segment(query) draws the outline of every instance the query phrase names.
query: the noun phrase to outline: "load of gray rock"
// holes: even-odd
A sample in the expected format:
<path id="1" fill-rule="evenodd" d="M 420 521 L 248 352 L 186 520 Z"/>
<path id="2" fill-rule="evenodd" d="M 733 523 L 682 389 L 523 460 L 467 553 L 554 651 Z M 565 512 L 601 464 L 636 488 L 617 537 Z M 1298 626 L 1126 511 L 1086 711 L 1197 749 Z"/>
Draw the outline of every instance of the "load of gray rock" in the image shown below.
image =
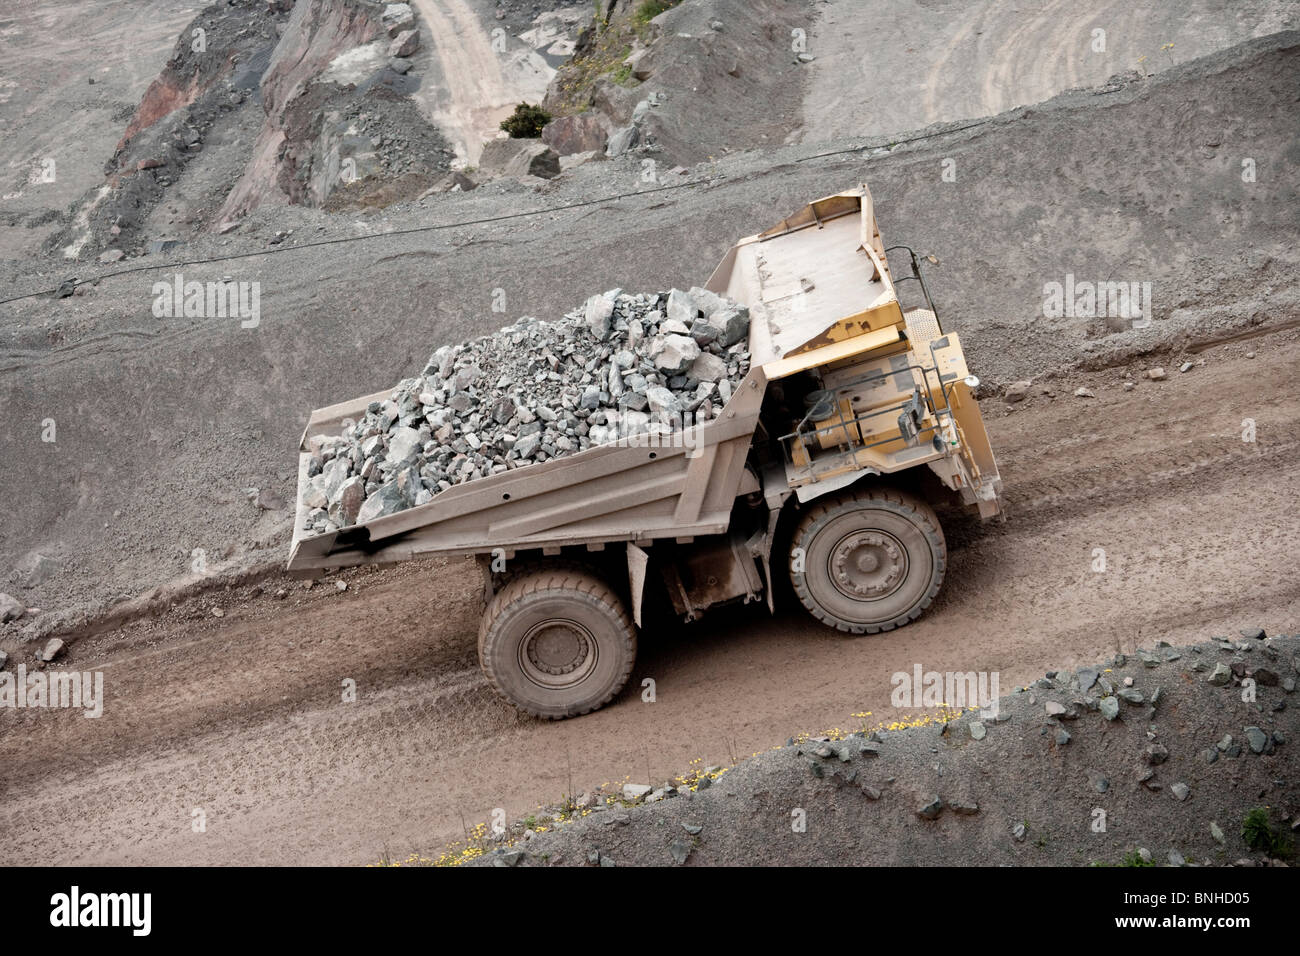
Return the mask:
<path id="1" fill-rule="evenodd" d="M 453 486 L 631 437 L 668 443 L 664 436 L 716 418 L 749 368 L 747 308 L 702 288 L 629 295 L 617 289 L 593 297 L 556 323 L 526 317 L 490 336 L 436 350 L 420 376 L 401 381 L 386 401 L 371 403 L 359 421 L 346 421 L 339 436 L 313 436 L 303 502 L 308 508 L 307 531 L 326 533 L 421 505 Z"/>

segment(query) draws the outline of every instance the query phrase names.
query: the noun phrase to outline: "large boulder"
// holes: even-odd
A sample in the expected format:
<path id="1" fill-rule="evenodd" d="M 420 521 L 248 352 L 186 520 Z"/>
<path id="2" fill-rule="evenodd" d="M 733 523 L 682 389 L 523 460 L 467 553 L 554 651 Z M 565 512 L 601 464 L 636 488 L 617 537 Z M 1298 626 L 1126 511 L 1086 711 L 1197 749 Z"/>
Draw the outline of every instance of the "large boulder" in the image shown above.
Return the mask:
<path id="1" fill-rule="evenodd" d="M 611 326 L 611 321 L 615 308 L 615 295 L 607 293 L 602 295 L 595 295 L 589 298 L 584 309 L 584 321 L 593 337 L 599 341 L 604 341 L 608 336 Z"/>
<path id="2" fill-rule="evenodd" d="M 689 371 L 690 376 L 701 382 L 710 383 L 715 383 L 727 377 L 728 371 L 727 363 L 721 358 L 711 353 L 703 352 L 690 364 Z"/>
<path id="3" fill-rule="evenodd" d="M 629 125 L 613 132 L 609 138 L 606 148 L 606 156 L 612 158 L 619 157 L 638 144 L 639 132 L 636 126 Z"/>
<path id="4" fill-rule="evenodd" d="M 565 156 L 592 151 L 604 151 L 608 137 L 608 131 L 604 120 L 599 114 L 590 112 L 560 117 L 553 120 L 542 129 L 541 141 L 549 146 L 560 156 Z"/>
<path id="5" fill-rule="evenodd" d="M 422 447 L 419 434 L 416 430 L 407 426 L 399 426 L 391 432 L 390 436 L 386 461 L 390 467 L 397 467 L 414 459 Z"/>
<path id="6" fill-rule="evenodd" d="M 481 170 L 499 176 L 518 178 L 529 175 L 547 179 L 557 176 L 561 170 L 558 154 L 541 140 L 524 138 L 504 138 L 489 141 L 484 145 L 479 164 Z"/>
<path id="7" fill-rule="evenodd" d="M 16 577 L 24 587 L 32 588 L 41 585 L 59 570 L 60 564 L 57 560 L 41 553 L 32 550 L 15 564 Z"/>
<path id="8" fill-rule="evenodd" d="M 646 391 L 646 397 L 652 413 L 663 418 L 679 414 L 681 410 L 681 404 L 673 392 L 663 386 L 650 386 Z"/>
<path id="9" fill-rule="evenodd" d="M 360 510 L 366 498 L 364 486 L 366 482 L 359 476 L 354 476 L 344 481 L 329 504 L 329 516 L 343 527 L 355 523 Z"/>
<path id="10" fill-rule="evenodd" d="M 381 22 L 390 37 L 397 37 L 400 33 L 412 29 L 415 25 L 414 14 L 409 4 L 404 2 L 387 4 L 381 15 Z"/>
<path id="11" fill-rule="evenodd" d="M 652 48 L 641 46 L 637 43 L 624 62 L 629 68 L 633 77 L 640 81 L 648 80 L 653 74 L 654 70 Z"/>
<path id="12" fill-rule="evenodd" d="M 415 28 L 398 33 L 388 48 L 388 56 L 394 58 L 408 58 L 419 49 L 420 43 L 419 31 Z"/>
<path id="13" fill-rule="evenodd" d="M 697 342 L 689 336 L 678 334 L 670 334 L 660 337 L 651 347 L 651 358 L 655 366 L 661 371 L 668 374 L 678 374 L 683 372 L 701 355 L 701 349 Z"/>
<path id="14" fill-rule="evenodd" d="M 396 513 L 410 506 L 411 500 L 397 481 L 391 481 L 378 489 L 364 501 L 357 514 L 356 521 L 363 524 L 381 517 Z"/>

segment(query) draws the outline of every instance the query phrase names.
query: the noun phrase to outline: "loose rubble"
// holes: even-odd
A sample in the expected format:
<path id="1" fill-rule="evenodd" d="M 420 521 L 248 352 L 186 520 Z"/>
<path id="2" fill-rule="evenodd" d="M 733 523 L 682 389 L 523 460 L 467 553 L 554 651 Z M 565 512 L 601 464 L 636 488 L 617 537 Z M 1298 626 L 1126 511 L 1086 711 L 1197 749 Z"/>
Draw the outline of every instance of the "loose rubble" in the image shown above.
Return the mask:
<path id="1" fill-rule="evenodd" d="M 341 436 L 312 436 L 307 477 L 302 493 L 307 531 L 326 533 L 428 503 L 437 494 L 456 485 L 633 436 L 661 436 L 715 419 L 749 369 L 748 309 L 702 288 L 633 295 L 616 289 L 592 297 L 557 323 L 526 317 L 492 335 L 436 350 L 420 376 L 401 381 L 387 400 L 372 403 L 358 422 L 345 421 Z"/>

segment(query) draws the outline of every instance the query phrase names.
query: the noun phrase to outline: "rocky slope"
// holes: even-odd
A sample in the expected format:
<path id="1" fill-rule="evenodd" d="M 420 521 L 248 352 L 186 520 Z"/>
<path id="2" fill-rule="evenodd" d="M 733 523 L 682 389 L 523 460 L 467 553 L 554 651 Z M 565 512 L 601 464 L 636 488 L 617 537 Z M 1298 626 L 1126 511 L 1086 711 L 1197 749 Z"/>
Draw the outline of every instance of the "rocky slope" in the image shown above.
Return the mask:
<path id="1" fill-rule="evenodd" d="M 560 68 L 544 103 L 558 118 L 543 137 L 565 155 L 592 151 L 613 156 L 633 148 L 669 166 L 694 164 L 741 148 L 794 141 L 800 127 L 799 107 L 803 93 L 802 68 L 812 57 L 792 49 L 792 31 L 806 31 L 811 10 L 804 4 L 767 0 L 756 2 L 717 0 L 672 5 L 641 0 L 612 0 L 601 8 L 578 42 L 573 61 Z"/>
<path id="2" fill-rule="evenodd" d="M 725 770 L 696 771 L 659 786 L 626 786 L 616 799 L 583 800 L 587 808 L 568 807 L 565 822 L 519 828 L 475 862 L 479 865 L 1225 865 L 1252 865 L 1285 860 L 1300 823 L 1300 763 L 1295 742 L 1300 725 L 1294 694 L 1300 665 L 1300 634 L 1269 637 L 1257 629 L 1180 648 L 1163 644 L 1072 671 L 1055 671 L 998 701 L 996 707 L 949 711 L 934 720 L 900 708 L 888 724 L 915 722 L 919 725 L 796 740 Z M 1277 834 L 1276 852 L 1252 851 L 1241 836 L 1245 817 L 1260 806 Z M 460 846 L 448 859 L 476 859 Z"/>
<path id="3" fill-rule="evenodd" d="M 113 155 L 105 165 L 105 183 L 89 190 L 73 207 L 63 227 L 45 241 L 45 251 L 68 258 L 99 256 L 102 263 L 148 252 L 152 214 L 191 166 L 204 167 L 205 151 L 212 143 L 239 142 L 241 128 L 256 119 L 259 81 L 283 27 L 289 3 L 258 0 L 213 3 L 193 18 L 177 39 L 171 56 L 132 114 Z M 191 202 L 211 212 L 229 186 L 229 171 L 201 189 Z M 191 224 L 202 223 L 205 213 L 195 213 Z"/>
<path id="4" fill-rule="evenodd" d="M 295 5 L 260 86 L 266 118 L 251 151 L 250 163 L 216 215 L 218 223 L 234 221 L 262 203 L 293 203 L 321 207 L 337 189 L 347 193 L 348 205 L 365 205 L 368 197 L 383 191 L 385 201 L 418 195 L 449 169 L 451 154 L 442 135 L 424 119 L 405 93 L 410 89 L 410 57 L 421 48 L 422 26 L 408 4 L 378 4 L 365 0 L 306 0 Z M 395 181 L 400 182 L 399 190 L 384 189 Z"/>
<path id="5" fill-rule="evenodd" d="M 407 94 L 418 82 L 408 58 L 420 49 L 420 24 L 409 7 L 364 0 L 272 0 L 223 0 L 204 9 L 181 31 L 172 55 L 135 110 L 106 169 L 106 179 L 76 202 L 64 225 L 45 241 L 46 252 L 69 258 L 97 257 L 106 264 L 175 246 L 205 227 L 227 229 L 257 206 L 290 203 L 347 210 L 420 195 L 448 170 L 453 155 L 446 141 Z M 403 11 L 384 19 L 390 5 Z"/>

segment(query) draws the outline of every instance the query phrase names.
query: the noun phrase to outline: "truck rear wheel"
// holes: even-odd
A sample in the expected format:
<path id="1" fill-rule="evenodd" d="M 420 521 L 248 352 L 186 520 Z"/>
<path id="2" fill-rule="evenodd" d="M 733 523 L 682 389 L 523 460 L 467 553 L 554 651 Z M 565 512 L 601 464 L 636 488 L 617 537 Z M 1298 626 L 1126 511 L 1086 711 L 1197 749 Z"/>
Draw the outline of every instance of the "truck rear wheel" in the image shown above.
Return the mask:
<path id="1" fill-rule="evenodd" d="M 813 505 L 801 520 L 793 536 L 790 567 L 792 584 L 802 603 L 813 616 L 836 629 L 852 634 L 868 634 L 892 629 L 914 620 L 929 606 L 941 585 L 946 567 L 946 543 L 934 511 L 922 501 L 899 491 L 876 488 L 842 494 Z"/>
<path id="2" fill-rule="evenodd" d="M 589 571 L 572 567 L 527 572 L 513 578 L 490 602 L 479 631 L 479 653 L 482 669 L 496 691 L 519 709 L 540 718 L 559 719 L 588 713 L 610 702 L 625 685 L 636 659 L 636 633 L 622 601 L 609 586 Z"/>

